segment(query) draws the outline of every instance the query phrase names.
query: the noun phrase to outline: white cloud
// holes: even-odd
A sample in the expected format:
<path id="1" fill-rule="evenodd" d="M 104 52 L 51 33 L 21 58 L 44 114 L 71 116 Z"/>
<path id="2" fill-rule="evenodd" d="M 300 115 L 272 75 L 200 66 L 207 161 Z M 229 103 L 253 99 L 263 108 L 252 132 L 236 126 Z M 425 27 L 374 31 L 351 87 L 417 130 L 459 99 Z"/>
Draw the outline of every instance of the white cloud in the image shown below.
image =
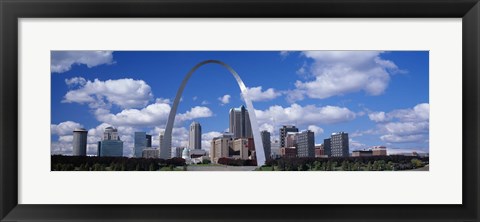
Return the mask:
<path id="1" fill-rule="evenodd" d="M 383 122 L 387 119 L 386 118 L 385 112 L 375 112 L 368 114 L 369 119 L 375 122 Z"/>
<path id="2" fill-rule="evenodd" d="M 390 79 L 389 70 L 393 72 L 399 68 L 391 61 L 385 60 L 380 57 L 381 52 L 375 51 L 305 51 L 302 55 L 314 61 L 309 70 L 315 79 L 306 82 L 298 81 L 295 83 L 296 89 L 294 90 L 297 95 L 289 98 L 291 100 L 295 99 L 299 100 L 304 98 L 297 94 L 301 94 L 313 98 L 322 99 L 338 95 L 343 95 L 356 92 L 363 91 L 370 95 L 379 95 L 383 93 L 388 86 Z"/>
<path id="3" fill-rule="evenodd" d="M 250 99 L 252 101 L 266 101 L 274 99 L 281 95 L 281 93 L 277 91 L 276 91 L 272 88 L 270 88 L 264 91 L 262 91 L 262 86 L 258 86 L 258 87 L 247 88 L 247 95 Z"/>
<path id="4" fill-rule="evenodd" d="M 264 123 L 271 123 L 272 120 L 274 120 L 279 124 L 295 124 L 299 126 L 304 126 L 320 124 L 329 124 L 350 121 L 356 117 L 355 113 L 344 107 L 331 106 L 317 107 L 313 105 L 301 106 L 297 104 L 293 104 L 289 107 L 284 107 L 276 105 L 272 106 L 265 110 L 256 110 L 257 121 L 258 121 L 260 125 Z"/>
<path id="5" fill-rule="evenodd" d="M 350 137 L 349 142 L 349 147 L 350 151 L 362 149 L 367 148 L 367 145 L 360 142 L 352 139 Z"/>
<path id="6" fill-rule="evenodd" d="M 280 53 L 279 53 L 282 58 L 286 58 L 290 53 L 289 51 L 280 51 Z"/>
<path id="7" fill-rule="evenodd" d="M 410 109 L 398 109 L 387 113 L 383 112 L 374 112 L 369 114 L 369 119 L 377 123 L 378 133 L 381 133 L 380 139 L 385 142 L 392 143 L 399 143 L 422 142 L 428 141 L 429 127 L 429 104 L 427 103 L 418 104 Z"/>
<path id="8" fill-rule="evenodd" d="M 227 94 L 223 96 L 218 98 L 218 99 L 221 103 L 223 105 L 228 104 L 230 101 L 231 96 Z"/>
<path id="9" fill-rule="evenodd" d="M 100 108 L 95 111 L 95 115 L 98 121 L 108 123 L 113 125 L 130 126 L 154 126 L 158 125 L 165 124 L 171 109 L 170 105 L 165 103 L 155 103 L 148 106 L 142 109 L 126 109 L 116 114 L 112 114 L 109 110 Z"/>
<path id="10" fill-rule="evenodd" d="M 209 103 L 209 102 L 205 100 L 201 102 L 201 105 L 208 105 Z"/>
<path id="11" fill-rule="evenodd" d="M 315 125 L 310 125 L 306 128 L 309 130 L 313 132 L 314 132 L 315 136 L 320 135 L 318 134 L 323 134 L 324 130 L 322 128 Z"/>
<path id="12" fill-rule="evenodd" d="M 69 86 L 75 86 L 77 85 L 82 86 L 86 84 L 87 83 L 86 79 L 85 79 L 82 77 L 74 77 L 70 79 L 65 79 L 65 83 Z"/>
<path id="13" fill-rule="evenodd" d="M 210 131 L 212 132 L 203 133 L 202 136 L 202 149 L 207 151 L 210 152 L 211 145 L 211 141 L 213 140 L 213 138 L 223 135 L 222 134 L 221 132 L 214 131 Z"/>
<path id="14" fill-rule="evenodd" d="M 264 123 L 260 125 L 259 128 L 260 131 L 264 131 L 265 130 L 271 133 L 271 135 L 274 131 L 275 130 L 273 125 L 268 123 Z"/>
<path id="15" fill-rule="evenodd" d="M 195 96 L 191 99 L 194 101 L 195 101 L 199 98 L 196 96 Z"/>
<path id="16" fill-rule="evenodd" d="M 72 143 L 73 141 L 73 135 L 66 135 L 62 136 L 59 136 L 59 137 L 58 141 L 64 143 Z"/>
<path id="17" fill-rule="evenodd" d="M 162 103 L 171 104 L 171 100 L 170 99 L 162 98 L 158 98 L 154 101 L 157 103 Z"/>
<path id="18" fill-rule="evenodd" d="M 389 121 L 393 119 L 399 119 L 400 121 L 409 122 L 414 122 L 425 121 L 429 119 L 429 104 L 427 103 L 423 103 L 417 105 L 411 109 L 400 109 L 392 111 L 388 113 L 382 112 L 373 112 L 368 115 L 370 119 L 371 120 L 375 122 L 382 122 Z"/>
<path id="19" fill-rule="evenodd" d="M 78 123 L 71 121 L 67 121 L 57 124 L 51 124 L 51 134 L 56 135 L 62 136 L 67 135 L 73 135 L 73 130 L 76 128 L 82 128 L 83 126 L 79 123 Z"/>
<path id="20" fill-rule="evenodd" d="M 68 71 L 72 68 L 72 65 L 77 65 L 84 64 L 89 68 L 104 64 L 110 64 L 114 63 L 112 51 L 51 51 L 51 73 L 62 73 Z"/>
<path id="21" fill-rule="evenodd" d="M 62 102 L 67 103 L 72 103 L 89 104 L 91 108 L 103 107 L 109 104 L 114 104 L 119 106 L 122 108 L 137 108 L 146 106 L 153 96 L 149 85 L 142 80 L 124 79 L 102 81 L 97 79 L 96 78 L 93 82 L 89 80 L 85 82 L 76 89 L 71 90 L 67 92 Z M 67 83 L 78 82 L 78 77 L 66 80 Z"/>
<path id="22" fill-rule="evenodd" d="M 193 119 L 210 117 L 213 115 L 212 111 L 207 107 L 199 106 L 195 106 L 188 111 L 184 113 L 178 114 L 176 116 L 176 120 L 181 122 L 184 121 L 193 120 Z"/>
<path id="23" fill-rule="evenodd" d="M 158 126 L 165 125 L 169 115 L 171 109 L 170 105 L 166 103 L 162 103 L 162 100 L 157 100 L 157 103 L 149 105 L 142 109 L 126 109 L 116 114 L 112 114 L 109 110 L 100 108 L 95 111 L 95 113 L 97 120 L 103 122 L 119 126 L 132 126 L 153 127 Z M 212 116 L 213 114 L 211 110 L 207 107 L 197 106 L 192 108 L 188 111 L 184 113 L 180 113 L 176 115 L 175 121 L 176 125 L 181 124 L 182 122 L 199 118 L 204 118 Z"/>

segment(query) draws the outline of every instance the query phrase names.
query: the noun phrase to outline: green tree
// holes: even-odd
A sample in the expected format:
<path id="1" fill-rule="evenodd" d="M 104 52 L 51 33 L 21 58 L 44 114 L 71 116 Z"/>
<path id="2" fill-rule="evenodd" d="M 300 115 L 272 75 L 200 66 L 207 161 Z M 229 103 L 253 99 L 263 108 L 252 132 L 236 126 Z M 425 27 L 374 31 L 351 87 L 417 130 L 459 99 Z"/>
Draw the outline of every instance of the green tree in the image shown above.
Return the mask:
<path id="1" fill-rule="evenodd" d="M 420 160 L 415 158 L 411 160 L 412 165 L 413 163 L 414 168 L 418 168 L 423 167 L 423 162 Z"/>
<path id="2" fill-rule="evenodd" d="M 356 171 L 360 170 L 360 163 L 359 162 L 355 162 L 353 166 L 353 170 Z"/>
<path id="3" fill-rule="evenodd" d="M 341 167 L 343 171 L 348 171 L 349 169 L 348 165 L 348 161 L 344 160 L 342 163 Z"/>

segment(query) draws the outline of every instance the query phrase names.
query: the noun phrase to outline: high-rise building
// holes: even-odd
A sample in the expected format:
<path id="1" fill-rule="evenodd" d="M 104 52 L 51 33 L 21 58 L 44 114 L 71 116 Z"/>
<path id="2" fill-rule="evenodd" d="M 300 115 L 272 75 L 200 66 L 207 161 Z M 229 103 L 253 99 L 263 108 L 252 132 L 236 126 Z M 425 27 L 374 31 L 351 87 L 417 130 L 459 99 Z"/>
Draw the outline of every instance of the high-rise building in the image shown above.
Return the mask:
<path id="1" fill-rule="evenodd" d="M 112 127 L 106 127 L 102 139 L 102 141 L 99 141 L 98 144 L 97 156 L 123 156 L 123 141 L 120 140 L 117 129 L 116 129 Z"/>
<path id="2" fill-rule="evenodd" d="M 151 148 L 152 146 L 152 135 L 148 135 L 147 133 L 146 138 L 146 142 L 147 140 L 146 146 L 147 148 Z"/>
<path id="3" fill-rule="evenodd" d="M 151 147 L 151 135 L 147 135 L 146 132 L 135 132 L 134 135 L 134 157 L 139 158 L 143 157 L 142 156 L 143 150 L 144 150 L 148 147 L 152 148 Z"/>
<path id="4" fill-rule="evenodd" d="M 332 133 L 330 142 L 331 144 L 331 156 L 334 157 L 348 157 L 349 155 L 349 146 L 348 133 L 342 132 Z"/>
<path id="5" fill-rule="evenodd" d="M 83 128 L 75 128 L 73 132 L 73 156 L 86 156 L 87 144 L 87 133 L 88 131 Z"/>
<path id="6" fill-rule="evenodd" d="M 296 134 L 296 139 L 297 157 L 315 157 L 315 149 L 314 132 L 310 130 L 306 130 Z"/>
<path id="7" fill-rule="evenodd" d="M 264 149 L 266 159 L 270 159 L 271 153 L 271 135 L 269 131 L 264 130 L 262 131 L 261 132 L 261 136 Z"/>
<path id="8" fill-rule="evenodd" d="M 229 153 L 232 148 L 231 145 L 232 147 L 233 134 L 229 133 L 225 133 L 221 135 L 221 136 L 213 138 L 212 142 L 211 140 L 210 157 L 211 161 L 215 163 L 218 163 L 218 159 L 224 157 L 229 157 Z"/>
<path id="9" fill-rule="evenodd" d="M 197 121 L 196 123 L 195 121 L 191 123 L 189 133 L 189 148 L 192 149 L 201 149 L 201 139 L 202 131 L 201 126 Z"/>
<path id="10" fill-rule="evenodd" d="M 161 131 L 159 134 L 159 144 L 160 150 L 159 157 L 160 159 L 160 156 L 171 157 L 171 147 L 167 147 L 169 148 L 167 149 L 166 150 L 167 153 L 164 155 L 161 154 L 162 150 L 161 148 L 164 140 L 164 135 L 165 131 Z"/>
<path id="11" fill-rule="evenodd" d="M 288 132 L 298 132 L 298 128 L 292 125 L 283 125 L 281 129 L 280 127 L 280 147 L 288 147 L 285 140 Z"/>
<path id="12" fill-rule="evenodd" d="M 250 120 L 249 117 L 248 111 L 242 104 L 242 106 L 238 108 L 234 108 L 230 109 L 229 120 L 229 132 L 232 133 L 234 138 L 248 138 L 253 137 Z"/>
<path id="13" fill-rule="evenodd" d="M 325 139 L 324 140 L 324 144 L 323 142 L 324 150 L 324 155 L 326 155 L 328 157 L 332 156 L 331 153 L 331 139 L 329 138 Z"/>

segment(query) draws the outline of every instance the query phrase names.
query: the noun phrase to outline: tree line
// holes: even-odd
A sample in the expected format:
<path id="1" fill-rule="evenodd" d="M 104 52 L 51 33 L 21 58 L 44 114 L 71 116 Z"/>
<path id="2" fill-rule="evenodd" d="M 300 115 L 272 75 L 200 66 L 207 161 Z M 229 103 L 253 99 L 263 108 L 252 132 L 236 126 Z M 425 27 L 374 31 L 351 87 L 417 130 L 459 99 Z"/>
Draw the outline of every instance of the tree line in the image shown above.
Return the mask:
<path id="1" fill-rule="evenodd" d="M 100 157 L 78 156 L 51 155 L 51 170 L 54 171 L 146 171 L 169 170 L 174 170 L 175 167 L 180 166 L 185 166 L 185 160 L 182 158 L 160 159 L 146 158 L 111 157 Z"/>
<path id="2" fill-rule="evenodd" d="M 406 170 L 415 169 L 423 167 L 429 163 L 429 157 L 420 157 L 397 155 L 392 155 L 390 156 L 355 157 L 342 157 L 320 158 L 290 158 L 270 159 L 266 161 L 265 168 L 260 168 L 259 170 L 265 169 L 283 171 L 387 171 Z"/>

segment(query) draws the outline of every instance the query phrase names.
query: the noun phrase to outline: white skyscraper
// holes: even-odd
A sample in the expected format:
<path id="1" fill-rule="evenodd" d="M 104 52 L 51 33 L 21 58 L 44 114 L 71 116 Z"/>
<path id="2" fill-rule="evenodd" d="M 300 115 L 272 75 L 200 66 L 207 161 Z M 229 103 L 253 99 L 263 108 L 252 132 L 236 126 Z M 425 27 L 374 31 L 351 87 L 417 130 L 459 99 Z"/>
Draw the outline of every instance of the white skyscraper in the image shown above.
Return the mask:
<path id="1" fill-rule="evenodd" d="M 192 122 L 190 126 L 189 135 L 189 148 L 192 149 L 201 149 L 201 137 L 202 133 L 201 126 L 198 122 Z"/>

